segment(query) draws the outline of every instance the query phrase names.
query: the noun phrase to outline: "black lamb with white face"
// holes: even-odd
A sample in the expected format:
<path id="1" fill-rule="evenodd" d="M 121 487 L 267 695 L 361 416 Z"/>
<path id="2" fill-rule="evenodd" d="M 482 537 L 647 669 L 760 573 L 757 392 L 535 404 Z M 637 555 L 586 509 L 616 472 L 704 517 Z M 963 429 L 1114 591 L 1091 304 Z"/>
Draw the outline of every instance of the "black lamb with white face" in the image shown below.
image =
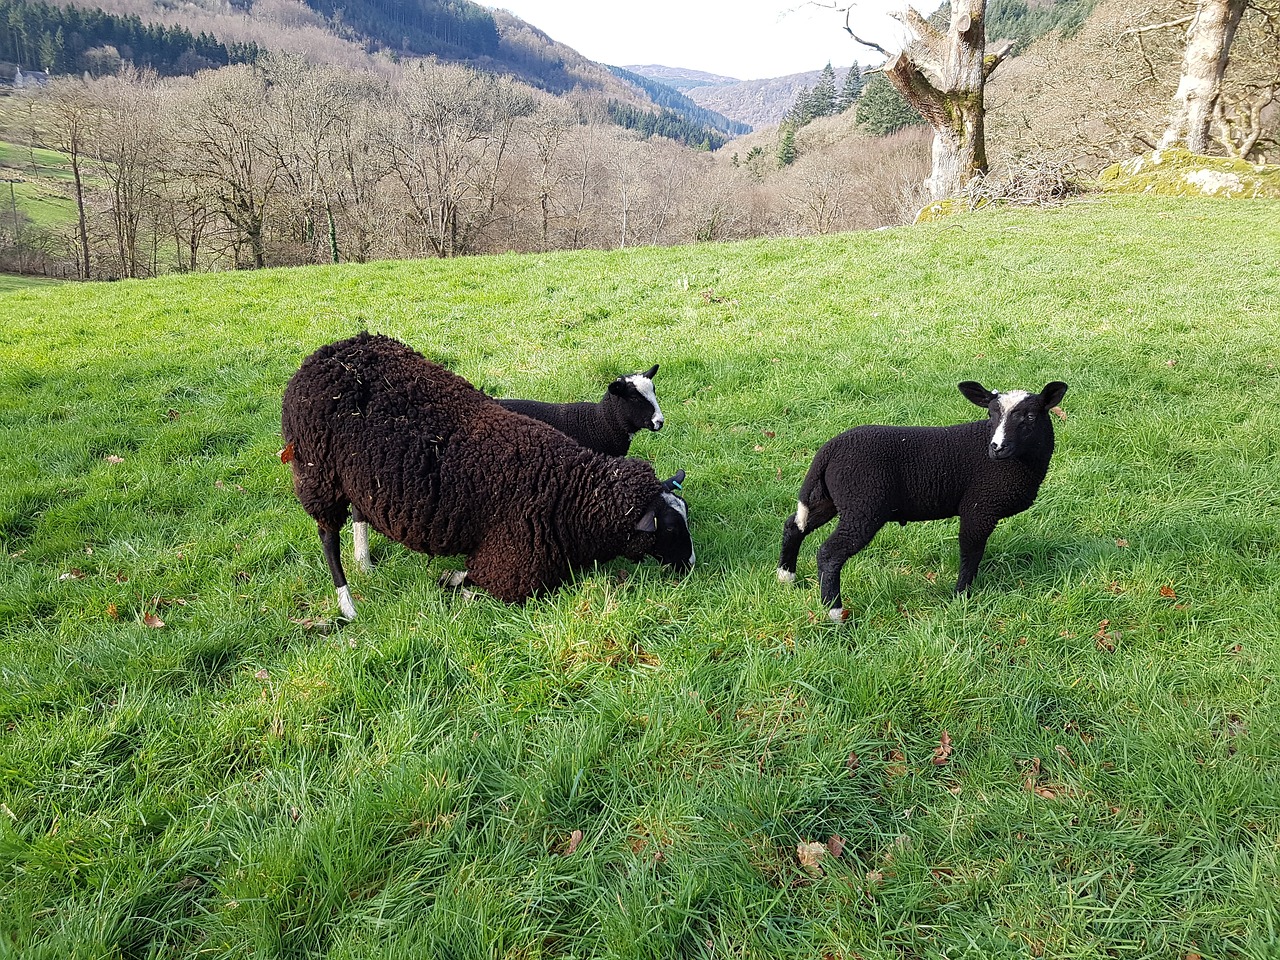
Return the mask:
<path id="1" fill-rule="evenodd" d="M 796 512 L 785 521 L 778 571 L 780 581 L 794 582 L 799 548 L 807 535 L 838 516 L 837 527 L 819 549 L 817 556 L 821 597 L 833 620 L 844 620 L 847 615 L 841 599 L 841 569 L 848 559 L 866 546 L 886 522 L 906 523 L 960 516 L 960 570 L 955 592 L 965 593 L 973 582 L 989 537 L 1000 520 L 1030 508 L 1045 477 L 1054 447 L 1054 434 L 1049 411 L 1060 403 L 1068 385 L 1055 380 L 1038 393 L 1015 390 L 997 394 L 970 380 L 957 385 L 964 397 L 988 410 L 988 419 L 949 427 L 860 426 L 836 436 L 818 450 L 801 487 Z"/>
<path id="2" fill-rule="evenodd" d="M 648 555 L 681 569 L 691 569 L 695 561 L 685 501 L 675 494 L 684 473 L 662 482 L 647 461 L 596 454 L 545 423 L 508 411 L 463 379 L 389 337 L 364 334 L 320 348 L 303 362 L 284 391 L 282 427 L 296 494 L 305 510 L 315 519 L 344 617 L 354 618 L 355 611 L 340 560 L 340 531 L 349 514 L 410 549 L 435 555 L 466 555 L 466 570 L 444 580 L 453 587 L 475 584 L 506 602 L 519 602 L 563 584 L 573 568 L 622 556 L 637 561 Z"/>
<path id="3" fill-rule="evenodd" d="M 498 399 L 499 403 L 505 408 L 548 423 L 589 449 L 613 456 L 625 456 L 635 433 L 643 429 L 659 431 L 664 423 L 664 417 L 658 403 L 653 380 L 659 367 L 656 363 L 648 371 L 619 377 L 611 382 L 603 398 L 599 402 L 553 403 L 523 399 Z"/>

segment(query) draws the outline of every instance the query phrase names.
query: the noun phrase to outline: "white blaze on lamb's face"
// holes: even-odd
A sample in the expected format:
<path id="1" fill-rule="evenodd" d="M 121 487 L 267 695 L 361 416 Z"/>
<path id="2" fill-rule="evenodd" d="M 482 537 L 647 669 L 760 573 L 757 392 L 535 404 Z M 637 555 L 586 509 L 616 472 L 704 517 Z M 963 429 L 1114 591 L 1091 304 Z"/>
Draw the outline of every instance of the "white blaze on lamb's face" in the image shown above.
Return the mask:
<path id="1" fill-rule="evenodd" d="M 1009 419 L 1014 410 L 1031 395 L 1027 392 L 1022 390 L 1012 390 L 1002 394 L 997 394 L 998 421 L 990 442 L 990 448 L 993 453 L 1000 450 L 1006 445 L 1009 434 Z"/>
<path id="2" fill-rule="evenodd" d="M 635 374 L 625 378 L 640 394 L 645 399 L 652 405 L 652 415 L 650 419 L 650 430 L 660 430 L 664 423 L 664 417 L 659 406 L 653 381 L 642 374 Z"/>

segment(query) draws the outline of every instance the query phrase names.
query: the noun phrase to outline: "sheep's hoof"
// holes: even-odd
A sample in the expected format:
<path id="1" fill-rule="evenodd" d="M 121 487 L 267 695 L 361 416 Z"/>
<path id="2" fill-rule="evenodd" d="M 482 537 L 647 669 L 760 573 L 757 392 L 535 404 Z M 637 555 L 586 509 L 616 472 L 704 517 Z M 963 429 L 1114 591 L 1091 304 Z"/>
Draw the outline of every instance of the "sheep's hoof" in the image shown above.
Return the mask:
<path id="1" fill-rule="evenodd" d="M 457 589 L 462 588 L 466 580 L 467 574 L 466 570 L 459 571 L 446 571 L 440 578 L 440 587 L 448 589 Z M 464 590 L 464 595 L 470 592 Z"/>
<path id="2" fill-rule="evenodd" d="M 843 624 L 848 621 L 850 614 L 848 610 L 842 607 L 829 609 L 828 616 L 834 622 Z"/>
<path id="3" fill-rule="evenodd" d="M 356 610 L 348 587 L 343 585 L 337 592 L 339 605 L 343 619 L 351 621 L 356 618 Z"/>
<path id="4" fill-rule="evenodd" d="M 797 575 L 795 571 L 786 570 L 785 568 L 779 567 L 777 570 L 777 577 L 780 583 L 795 583 L 797 579 Z"/>

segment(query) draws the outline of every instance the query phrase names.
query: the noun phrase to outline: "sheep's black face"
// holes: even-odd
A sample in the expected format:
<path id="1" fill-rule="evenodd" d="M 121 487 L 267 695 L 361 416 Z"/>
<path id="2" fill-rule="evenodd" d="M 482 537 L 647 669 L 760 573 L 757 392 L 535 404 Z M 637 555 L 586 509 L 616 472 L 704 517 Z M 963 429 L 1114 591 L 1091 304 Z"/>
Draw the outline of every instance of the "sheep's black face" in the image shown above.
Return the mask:
<path id="1" fill-rule="evenodd" d="M 685 501 L 674 494 L 663 492 L 655 504 L 655 515 L 656 535 L 651 554 L 661 562 L 682 572 L 692 571 L 695 561 L 695 555 L 688 523 L 688 509 Z"/>
<path id="2" fill-rule="evenodd" d="M 987 408 L 990 429 L 988 451 L 989 459 L 1000 460 L 1023 457 L 1041 451 L 1047 446 L 1052 450 L 1053 434 L 1048 415 L 1049 410 L 1060 402 L 1067 388 L 1066 384 L 1056 381 L 1047 385 L 1041 393 L 1034 394 L 1021 390 L 1013 390 L 1002 393 L 991 392 L 974 382 L 960 383 L 961 392 L 974 403 Z"/>
<path id="3" fill-rule="evenodd" d="M 621 401 L 628 428 L 632 433 L 642 429 L 656 431 L 661 429 L 664 423 L 664 417 L 658 404 L 653 379 L 659 365 L 654 365 L 649 371 L 618 378 L 609 385 L 609 393 Z"/>
<path id="4" fill-rule="evenodd" d="M 695 555 L 688 524 L 688 508 L 686 502 L 674 493 L 684 478 L 685 474 L 683 470 L 663 483 L 663 491 L 654 498 L 636 528 L 642 532 L 654 534 L 654 543 L 646 552 L 664 564 L 686 573 L 694 567 Z"/>

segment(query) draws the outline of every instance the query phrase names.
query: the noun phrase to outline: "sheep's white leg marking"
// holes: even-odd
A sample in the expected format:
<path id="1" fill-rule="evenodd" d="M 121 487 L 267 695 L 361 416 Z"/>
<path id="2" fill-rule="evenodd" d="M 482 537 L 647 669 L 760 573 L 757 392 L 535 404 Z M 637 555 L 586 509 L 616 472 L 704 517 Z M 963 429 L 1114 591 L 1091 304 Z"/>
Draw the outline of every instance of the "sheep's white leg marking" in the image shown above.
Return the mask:
<path id="1" fill-rule="evenodd" d="M 1016 407 L 1030 396 L 1025 390 L 1013 390 L 997 396 L 1000 412 L 1000 417 L 995 431 L 992 436 L 991 445 L 998 450 L 1004 445 L 1007 425 L 1009 416 Z"/>
<path id="2" fill-rule="evenodd" d="M 338 601 L 340 609 L 344 618 L 348 620 L 354 620 L 356 617 L 356 610 L 348 587 L 344 585 L 337 590 Z"/>
<path id="3" fill-rule="evenodd" d="M 635 374 L 625 378 L 628 382 L 632 383 L 639 393 L 652 404 L 653 412 L 651 419 L 651 427 L 655 430 L 660 429 L 664 422 L 664 417 L 659 406 L 653 381 L 649 378 L 639 374 Z"/>
<path id="4" fill-rule="evenodd" d="M 797 575 L 794 571 L 789 571 L 781 567 L 777 568 L 777 577 L 780 582 L 785 583 L 793 583 L 797 580 Z"/>
<path id="5" fill-rule="evenodd" d="M 363 571 L 370 572 L 372 568 L 369 545 L 369 524 L 363 521 L 353 523 L 353 539 L 355 559 Z"/>
<path id="6" fill-rule="evenodd" d="M 845 622 L 847 618 L 847 613 L 843 607 L 829 609 L 828 615 L 833 622 L 841 623 Z"/>
<path id="7" fill-rule="evenodd" d="M 795 517 L 796 526 L 803 533 L 806 527 L 809 511 L 806 505 L 802 502 L 798 502 Z"/>

